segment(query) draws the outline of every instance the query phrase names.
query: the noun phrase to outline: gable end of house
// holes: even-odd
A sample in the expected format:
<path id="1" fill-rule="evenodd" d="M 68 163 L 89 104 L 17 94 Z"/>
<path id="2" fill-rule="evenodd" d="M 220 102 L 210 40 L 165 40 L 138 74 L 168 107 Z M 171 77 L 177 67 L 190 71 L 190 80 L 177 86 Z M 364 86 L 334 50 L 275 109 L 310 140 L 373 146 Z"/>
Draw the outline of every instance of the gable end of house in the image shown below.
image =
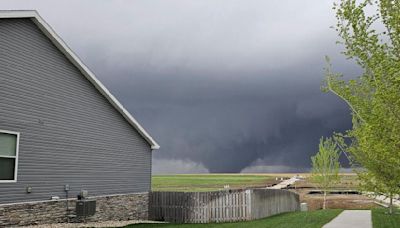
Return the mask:
<path id="1" fill-rule="evenodd" d="M 126 120 L 146 141 L 150 145 L 152 150 L 156 150 L 160 148 L 159 144 L 154 140 L 138 122 L 123 106 L 111 93 L 97 78 L 83 62 L 79 58 L 68 46 L 56 33 L 42 18 L 36 11 L 32 10 L 21 11 L 7 10 L 5 11 L 0 11 L 0 19 L 24 18 L 28 18 L 32 20 L 36 25 L 46 36 L 65 56 L 86 78 L 110 103 Z"/>

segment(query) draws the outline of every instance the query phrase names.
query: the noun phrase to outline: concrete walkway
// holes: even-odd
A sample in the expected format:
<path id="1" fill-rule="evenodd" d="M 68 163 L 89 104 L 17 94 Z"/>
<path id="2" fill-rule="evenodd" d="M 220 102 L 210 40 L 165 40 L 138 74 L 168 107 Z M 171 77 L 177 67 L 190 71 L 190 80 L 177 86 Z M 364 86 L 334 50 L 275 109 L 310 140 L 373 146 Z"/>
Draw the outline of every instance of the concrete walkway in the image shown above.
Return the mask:
<path id="1" fill-rule="evenodd" d="M 330 222 L 327 224 L 322 227 L 324 228 L 372 228 L 371 210 L 345 210 Z"/>
<path id="2" fill-rule="evenodd" d="M 389 205 L 390 203 L 390 199 L 385 196 L 381 195 L 379 195 L 374 197 L 377 201 L 386 204 L 384 205 Z M 393 205 L 398 206 L 399 208 L 400 204 L 400 198 L 398 195 L 393 198 Z"/>
<path id="3" fill-rule="evenodd" d="M 285 180 L 279 183 L 278 184 L 271 187 L 267 187 L 267 189 L 282 189 L 288 187 L 288 186 L 293 184 L 300 179 L 296 176 L 293 176 L 292 178 Z"/>

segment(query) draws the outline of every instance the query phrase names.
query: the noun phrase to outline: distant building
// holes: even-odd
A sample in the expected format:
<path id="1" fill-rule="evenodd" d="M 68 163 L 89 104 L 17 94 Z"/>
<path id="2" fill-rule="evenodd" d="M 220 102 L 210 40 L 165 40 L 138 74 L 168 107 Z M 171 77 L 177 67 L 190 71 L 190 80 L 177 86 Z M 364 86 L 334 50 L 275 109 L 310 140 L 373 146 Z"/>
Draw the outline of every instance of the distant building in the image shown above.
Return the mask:
<path id="1" fill-rule="evenodd" d="M 158 145 L 152 138 L 109 92 L 51 28 L 35 11 L 0 11 L 0 226 L 48 223 L 66 221 L 67 214 L 73 215 L 73 210 L 67 210 L 66 199 L 67 194 L 73 201 L 82 189 L 97 200 L 97 213 L 90 219 L 97 220 L 128 219 L 147 219 L 148 207 L 148 193 L 151 189 L 151 166 L 152 150 L 159 149 Z M 74 206 L 74 200 L 69 206 Z"/>

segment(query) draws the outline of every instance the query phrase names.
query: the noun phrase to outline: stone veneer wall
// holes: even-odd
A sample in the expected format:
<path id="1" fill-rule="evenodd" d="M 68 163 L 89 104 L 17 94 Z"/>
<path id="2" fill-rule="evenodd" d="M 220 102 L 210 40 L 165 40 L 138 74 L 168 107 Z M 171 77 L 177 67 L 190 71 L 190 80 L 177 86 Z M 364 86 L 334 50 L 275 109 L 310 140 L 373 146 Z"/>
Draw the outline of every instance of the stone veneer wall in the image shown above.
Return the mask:
<path id="1" fill-rule="evenodd" d="M 18 226 L 56 223 L 67 222 L 67 215 L 66 200 L 59 200 L 57 201 L 35 202 L 24 203 L 8 204 L 0 205 L 0 227 L 7 226 Z M 148 206 L 149 200 L 148 193 L 139 193 L 137 194 L 118 195 L 95 197 L 89 197 L 96 199 L 96 215 L 89 217 L 85 221 L 128 220 L 148 220 Z M 75 208 L 76 199 L 70 199 L 69 207 Z M 70 222 L 78 222 L 76 218 L 72 218 Z M 73 209 L 72 213 L 75 213 Z"/>

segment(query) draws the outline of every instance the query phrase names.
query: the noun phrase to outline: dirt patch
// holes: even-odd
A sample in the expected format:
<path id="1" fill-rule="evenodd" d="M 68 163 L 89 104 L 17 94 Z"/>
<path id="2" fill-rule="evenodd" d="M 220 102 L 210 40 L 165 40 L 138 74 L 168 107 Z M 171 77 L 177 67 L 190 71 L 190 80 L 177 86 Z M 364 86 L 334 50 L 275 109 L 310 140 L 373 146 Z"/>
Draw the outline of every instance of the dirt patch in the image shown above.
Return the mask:
<path id="1" fill-rule="evenodd" d="M 334 209 L 368 209 L 378 207 L 374 202 L 374 200 L 366 196 L 358 194 L 329 194 L 327 198 L 327 208 Z M 297 182 L 292 186 L 290 190 L 295 192 L 300 195 L 300 201 L 308 204 L 308 210 L 317 210 L 322 208 L 323 202 L 323 194 L 308 194 L 314 191 L 316 192 L 320 190 L 312 183 L 307 176 L 306 178 Z M 341 174 L 341 180 L 332 190 L 337 193 L 353 192 L 351 191 L 357 192 L 358 185 L 359 183 L 356 174 Z"/>
<path id="2" fill-rule="evenodd" d="M 373 200 L 365 196 L 359 195 L 342 195 L 338 196 L 334 195 L 329 195 L 327 199 L 327 208 L 332 209 L 370 209 L 376 207 L 376 205 Z M 309 205 L 308 206 L 309 210 L 317 210 L 322 208 L 323 202 L 323 197 L 321 196 L 306 196 L 300 201 L 305 202 Z"/>
<path id="3" fill-rule="evenodd" d="M 374 203 L 374 200 L 368 197 L 363 195 L 351 194 L 347 195 L 343 194 L 329 194 L 327 197 L 327 208 L 332 209 L 370 209 L 378 206 Z M 303 190 L 299 190 L 295 191 L 300 194 L 300 201 L 308 204 L 308 210 L 317 210 L 322 208 L 323 202 L 323 195 L 319 194 L 308 194 L 309 190 Z"/>

